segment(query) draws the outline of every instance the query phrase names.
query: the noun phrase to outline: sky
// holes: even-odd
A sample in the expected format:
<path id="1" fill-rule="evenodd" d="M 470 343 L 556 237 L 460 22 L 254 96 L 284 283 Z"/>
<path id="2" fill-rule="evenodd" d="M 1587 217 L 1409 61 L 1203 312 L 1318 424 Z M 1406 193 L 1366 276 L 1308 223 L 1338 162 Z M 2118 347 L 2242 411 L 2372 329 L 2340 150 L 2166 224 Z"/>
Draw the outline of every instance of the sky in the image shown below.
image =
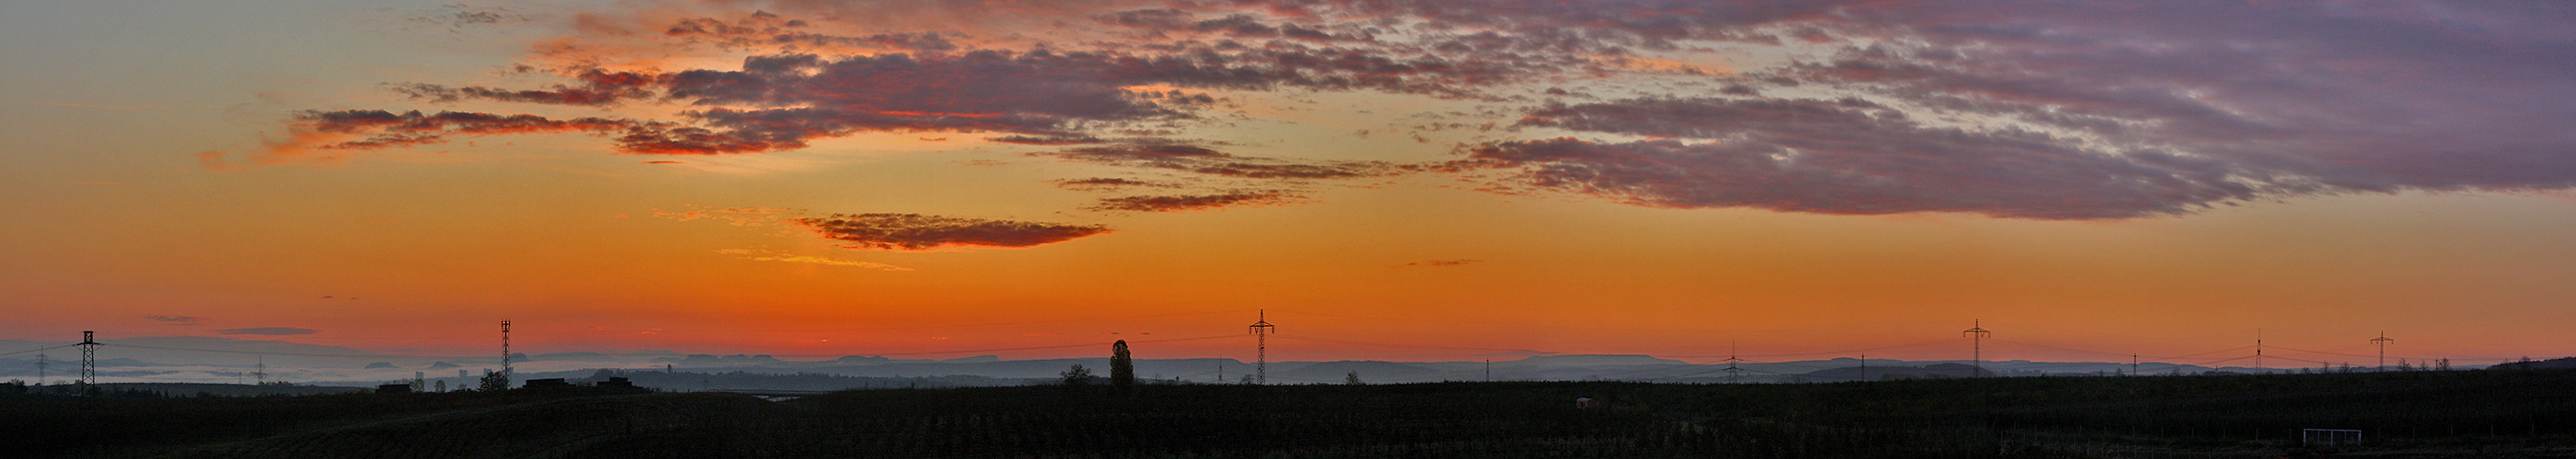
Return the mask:
<path id="1" fill-rule="evenodd" d="M 31 0 L 0 6 L 0 286 L 0 339 L 56 343 L 93 329 L 106 338 L 178 336 L 280 341 L 429 356 L 495 353 L 502 319 L 521 350 L 1046 358 L 1098 354 L 1086 344 L 1132 339 L 1140 357 L 1254 357 L 1249 322 L 1277 323 L 1272 360 L 1468 360 L 1552 354 L 1646 354 L 1708 361 L 1732 355 L 2113 360 L 2128 354 L 2222 359 L 2262 338 L 2276 360 L 2355 361 L 2385 332 L 2392 356 L 2467 360 L 2576 355 L 2562 332 L 2576 326 L 2576 192 L 2576 5 L 2546 1 L 2172 2 L 1544 0 L 1110 0 L 290 1 L 156 2 Z M 1994 331 L 1981 350 L 1959 336 L 1970 326 Z"/>

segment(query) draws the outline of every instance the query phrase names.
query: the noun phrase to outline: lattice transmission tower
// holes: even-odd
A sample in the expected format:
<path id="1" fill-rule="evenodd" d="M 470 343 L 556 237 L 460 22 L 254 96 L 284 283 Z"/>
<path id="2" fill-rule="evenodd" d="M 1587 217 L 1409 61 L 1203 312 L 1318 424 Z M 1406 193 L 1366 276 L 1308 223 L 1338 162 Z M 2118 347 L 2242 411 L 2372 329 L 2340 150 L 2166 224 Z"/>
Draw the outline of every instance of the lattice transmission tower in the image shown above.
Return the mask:
<path id="1" fill-rule="evenodd" d="M 2384 330 L 2379 337 L 2369 340 L 2378 346 L 2378 365 L 2373 371 L 2386 371 L 2385 360 L 2385 347 L 2396 340 L 2386 337 Z"/>
<path id="2" fill-rule="evenodd" d="M 1989 335 L 1990 331 L 1981 328 L 1981 320 L 1976 320 L 1971 322 L 1973 328 L 1963 331 L 1963 336 L 1972 338 L 1972 367 L 1974 371 L 1971 377 L 1982 377 L 1984 373 L 1982 369 L 1981 344 L 1983 338 Z"/>
<path id="3" fill-rule="evenodd" d="M 101 344 L 94 341 L 94 331 L 83 331 L 83 342 L 76 345 L 81 349 L 82 353 L 80 383 L 82 391 L 86 393 L 89 387 L 96 384 L 96 348 Z"/>
<path id="4" fill-rule="evenodd" d="M 1275 326 L 1266 321 L 1266 310 L 1262 310 L 1257 317 L 1257 321 L 1249 326 L 1250 333 L 1256 336 L 1257 344 L 1255 380 L 1256 384 L 1266 384 L 1266 337 L 1270 334 L 1275 332 Z"/>

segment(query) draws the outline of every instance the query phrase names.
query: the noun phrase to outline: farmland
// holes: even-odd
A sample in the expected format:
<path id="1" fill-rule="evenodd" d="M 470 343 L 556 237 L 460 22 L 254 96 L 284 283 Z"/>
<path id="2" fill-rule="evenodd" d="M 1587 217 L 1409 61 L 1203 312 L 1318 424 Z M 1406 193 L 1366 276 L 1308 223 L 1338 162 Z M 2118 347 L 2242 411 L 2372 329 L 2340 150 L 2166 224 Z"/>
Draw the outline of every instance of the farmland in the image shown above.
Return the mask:
<path id="1" fill-rule="evenodd" d="M 848 391 L 777 401 L 724 393 L 625 393 L 580 389 L 496 393 L 360 394 L 234 398 L 86 398 L 21 396 L 0 398 L 0 421 L 17 453 L 40 457 L 672 457 L 1170 457 L 2271 457 L 2291 451 L 2301 428 L 2362 429 L 2371 443 L 2347 453 L 2375 457 L 2576 457 L 2576 371 L 2534 370 L 2239 376 L 1937 379 L 1823 384 L 1689 385 L 1610 382 L 1523 382 L 1268 386 L 1150 385 L 1133 388 L 1039 386 Z M 1598 407 L 1576 408 L 1576 398 L 1594 398 Z"/>

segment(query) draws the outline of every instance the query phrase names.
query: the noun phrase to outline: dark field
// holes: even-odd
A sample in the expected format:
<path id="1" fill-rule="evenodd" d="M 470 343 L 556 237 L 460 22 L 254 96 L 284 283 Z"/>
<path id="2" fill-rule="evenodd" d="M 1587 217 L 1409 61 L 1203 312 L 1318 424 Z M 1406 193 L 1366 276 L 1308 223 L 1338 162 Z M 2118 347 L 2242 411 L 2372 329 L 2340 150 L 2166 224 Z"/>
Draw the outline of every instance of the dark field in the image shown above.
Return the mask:
<path id="1" fill-rule="evenodd" d="M 2545 370 L 2183 377 L 1994 378 L 1793 385 L 1670 385 L 1604 382 L 1517 382 L 1344 386 L 1145 386 L 1131 395 L 1105 387 L 1016 387 L 846 392 L 775 402 L 744 395 L 704 393 L 627 394 L 591 391 L 151 399 L 0 397 L 0 432 L 7 432 L 5 455 L 40 457 L 542 457 L 593 458 L 772 457 L 1280 458 L 1753 457 L 2267 457 L 2290 454 L 2301 428 L 2360 429 L 2371 443 L 2341 455 L 2366 457 L 2576 457 L 2576 372 Z M 1601 400 L 1599 408 L 1577 409 L 1577 396 Z"/>

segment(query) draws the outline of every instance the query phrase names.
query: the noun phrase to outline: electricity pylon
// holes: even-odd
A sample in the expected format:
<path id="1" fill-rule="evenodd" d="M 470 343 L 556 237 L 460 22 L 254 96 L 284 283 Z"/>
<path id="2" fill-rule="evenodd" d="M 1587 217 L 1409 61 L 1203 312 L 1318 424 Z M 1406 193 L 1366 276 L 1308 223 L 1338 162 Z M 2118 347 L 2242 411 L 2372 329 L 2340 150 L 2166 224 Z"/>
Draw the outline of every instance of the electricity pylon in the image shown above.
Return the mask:
<path id="1" fill-rule="evenodd" d="M 2385 336 L 2384 330 L 2381 336 L 2370 340 L 2378 346 L 2378 366 L 2373 371 L 2385 371 L 2385 348 L 2388 344 L 2392 344 L 2394 340 Z"/>
<path id="2" fill-rule="evenodd" d="M 1982 377 L 1981 341 L 1991 333 L 1987 330 L 1981 328 L 1981 320 L 1972 321 L 1972 328 L 1964 331 L 1963 336 L 1972 338 L 1972 367 L 1974 371 L 1971 377 Z"/>
<path id="3" fill-rule="evenodd" d="M 1259 311 L 1257 322 L 1249 326 L 1251 334 L 1255 334 L 1257 341 L 1256 368 L 1255 378 L 1256 384 L 1266 384 L 1266 338 L 1268 334 L 1275 332 L 1275 326 L 1266 321 L 1266 310 Z"/>

